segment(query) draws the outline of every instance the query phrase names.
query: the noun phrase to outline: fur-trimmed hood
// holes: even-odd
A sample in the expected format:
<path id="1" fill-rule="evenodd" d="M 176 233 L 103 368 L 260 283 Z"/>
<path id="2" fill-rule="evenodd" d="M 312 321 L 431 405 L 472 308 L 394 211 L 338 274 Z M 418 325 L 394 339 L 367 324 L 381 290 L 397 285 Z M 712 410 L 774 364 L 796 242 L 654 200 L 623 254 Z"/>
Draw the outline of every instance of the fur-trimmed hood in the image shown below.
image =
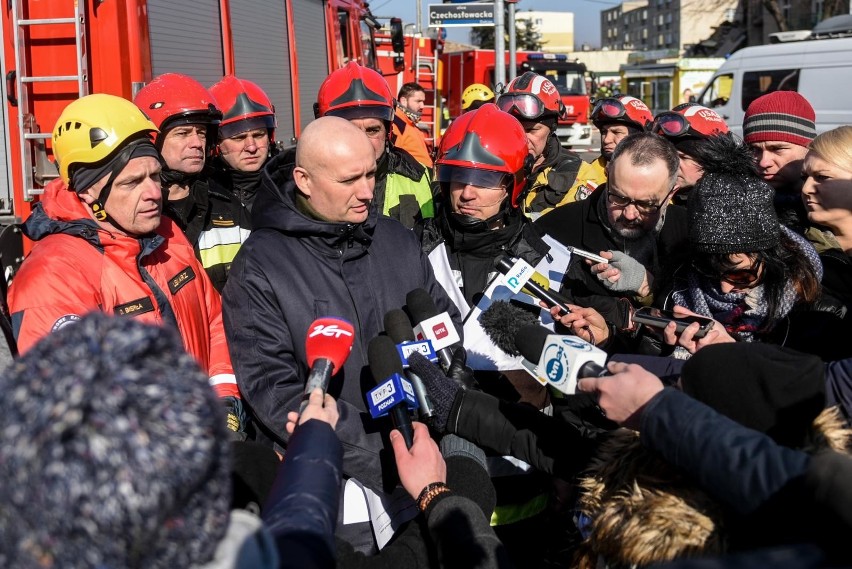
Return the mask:
<path id="1" fill-rule="evenodd" d="M 611 433 L 600 445 L 597 453 L 585 475 L 579 482 L 581 492 L 578 507 L 580 517 L 587 521 L 586 537 L 577 552 L 573 566 L 582 569 L 593 569 L 599 567 L 634 567 L 686 557 L 722 554 L 728 549 L 723 507 L 656 453 L 641 445 L 638 432 L 620 429 Z M 838 408 L 834 407 L 823 410 L 814 420 L 804 451 L 811 453 L 826 449 L 848 454 L 852 444 L 852 429 L 848 428 Z"/>

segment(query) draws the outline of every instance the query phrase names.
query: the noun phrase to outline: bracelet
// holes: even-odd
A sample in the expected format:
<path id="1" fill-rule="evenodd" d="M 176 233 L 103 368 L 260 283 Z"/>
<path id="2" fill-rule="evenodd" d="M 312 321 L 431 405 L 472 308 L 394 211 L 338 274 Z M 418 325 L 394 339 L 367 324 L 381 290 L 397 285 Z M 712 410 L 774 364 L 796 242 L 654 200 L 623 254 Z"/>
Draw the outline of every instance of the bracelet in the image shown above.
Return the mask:
<path id="1" fill-rule="evenodd" d="M 450 491 L 450 488 L 443 482 L 435 482 L 429 484 L 423 488 L 416 501 L 420 511 L 424 512 L 434 498 L 443 493 Z"/>

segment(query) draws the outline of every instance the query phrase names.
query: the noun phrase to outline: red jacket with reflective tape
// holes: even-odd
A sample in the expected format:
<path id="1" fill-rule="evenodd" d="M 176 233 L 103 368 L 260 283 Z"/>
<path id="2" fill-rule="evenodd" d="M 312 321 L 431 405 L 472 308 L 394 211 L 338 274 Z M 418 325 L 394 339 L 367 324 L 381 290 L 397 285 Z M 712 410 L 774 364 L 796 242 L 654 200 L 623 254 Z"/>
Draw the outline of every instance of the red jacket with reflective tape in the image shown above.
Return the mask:
<path id="1" fill-rule="evenodd" d="M 178 227 L 165 215 L 154 234 L 140 239 L 106 231 L 95 222 L 77 196 L 67 188 L 61 180 L 55 180 L 46 187 L 44 196 L 24 225 L 24 234 L 37 243 L 15 276 L 9 291 L 9 306 L 19 350 L 22 354 L 43 336 L 93 310 L 98 310 L 121 317 L 133 317 L 147 323 L 176 327 L 185 348 L 208 374 L 219 396 L 239 396 L 223 328 L 220 297 L 196 257 L 193 248 Z"/>

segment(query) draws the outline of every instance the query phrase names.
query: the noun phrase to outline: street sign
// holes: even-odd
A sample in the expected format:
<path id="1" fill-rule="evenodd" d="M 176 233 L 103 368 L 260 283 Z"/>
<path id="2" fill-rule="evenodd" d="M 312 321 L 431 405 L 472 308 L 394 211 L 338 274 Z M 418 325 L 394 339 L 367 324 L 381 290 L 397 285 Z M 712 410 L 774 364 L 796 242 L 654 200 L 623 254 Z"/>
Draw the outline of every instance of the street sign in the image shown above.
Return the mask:
<path id="1" fill-rule="evenodd" d="M 494 3 L 466 3 L 464 4 L 429 4 L 429 27 L 459 27 L 494 26 Z"/>

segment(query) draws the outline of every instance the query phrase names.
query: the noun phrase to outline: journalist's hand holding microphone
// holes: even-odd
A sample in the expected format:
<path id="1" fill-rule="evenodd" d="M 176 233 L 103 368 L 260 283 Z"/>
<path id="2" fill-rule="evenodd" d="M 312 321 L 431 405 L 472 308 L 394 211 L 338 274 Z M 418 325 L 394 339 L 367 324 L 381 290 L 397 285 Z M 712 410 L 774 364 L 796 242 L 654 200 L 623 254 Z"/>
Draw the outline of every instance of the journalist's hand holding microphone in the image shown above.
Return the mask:
<path id="1" fill-rule="evenodd" d="M 327 423 L 335 430 L 339 417 L 339 413 L 336 400 L 331 396 L 318 387 L 313 390 L 310 394 L 307 404 L 301 414 L 294 411 L 289 412 L 287 417 L 288 421 L 285 427 L 287 432 L 292 435 L 296 427 L 311 419 L 316 419 Z"/>

